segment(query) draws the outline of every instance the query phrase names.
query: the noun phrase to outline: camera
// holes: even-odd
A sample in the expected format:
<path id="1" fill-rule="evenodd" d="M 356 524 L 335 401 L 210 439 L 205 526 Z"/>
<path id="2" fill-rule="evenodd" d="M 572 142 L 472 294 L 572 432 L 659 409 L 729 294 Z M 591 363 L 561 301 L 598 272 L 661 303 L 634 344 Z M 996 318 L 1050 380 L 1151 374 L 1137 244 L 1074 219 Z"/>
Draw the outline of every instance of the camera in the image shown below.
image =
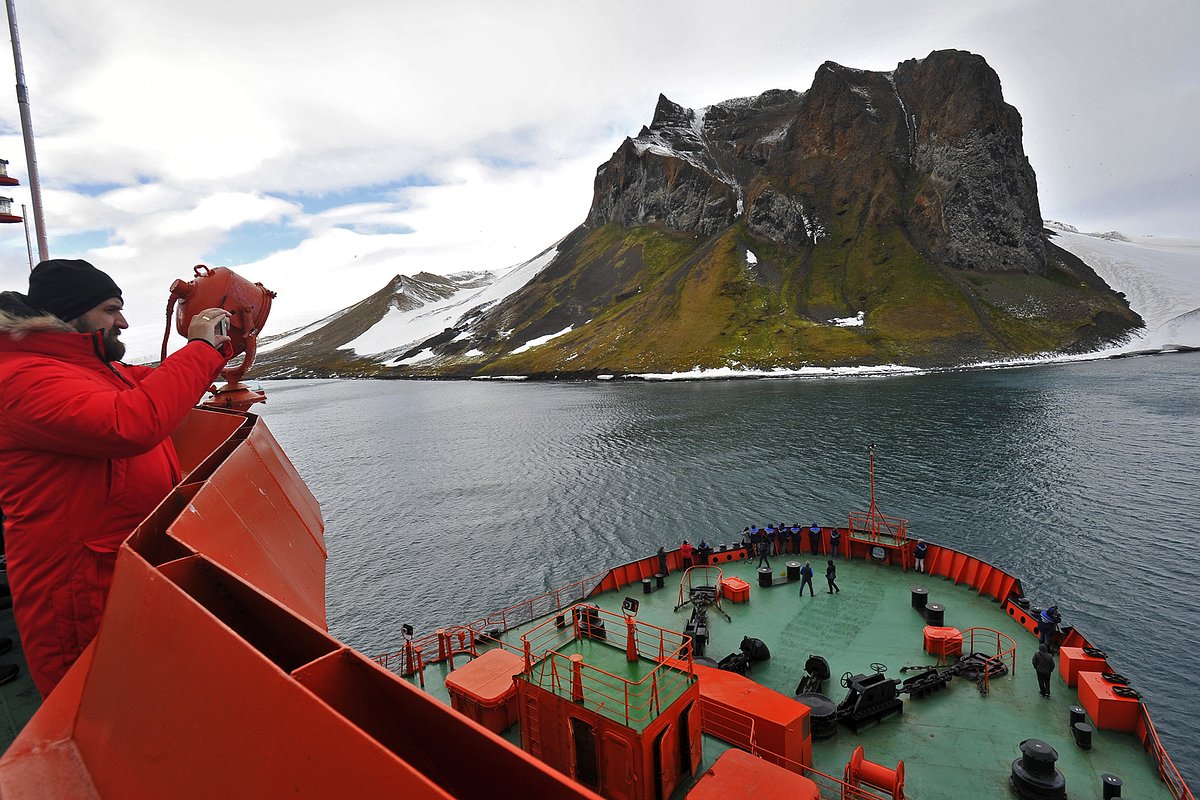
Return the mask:
<path id="1" fill-rule="evenodd" d="M 216 335 L 223 336 L 228 336 L 229 321 L 229 317 L 222 317 L 217 324 L 215 330 Z"/>

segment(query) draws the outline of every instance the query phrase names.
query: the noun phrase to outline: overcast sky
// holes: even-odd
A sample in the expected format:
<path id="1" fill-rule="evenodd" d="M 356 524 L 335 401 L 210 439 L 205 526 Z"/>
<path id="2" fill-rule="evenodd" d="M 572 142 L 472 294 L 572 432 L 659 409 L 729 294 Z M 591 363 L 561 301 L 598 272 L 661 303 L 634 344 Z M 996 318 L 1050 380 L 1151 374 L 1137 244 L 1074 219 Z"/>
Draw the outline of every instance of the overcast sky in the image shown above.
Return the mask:
<path id="1" fill-rule="evenodd" d="M 693 108 L 774 88 L 806 90 L 822 61 L 881 71 L 945 47 L 982 54 L 1001 77 L 1005 99 L 1023 114 L 1026 152 L 1037 174 L 1043 216 L 1091 229 L 1200 239 L 1200 4 L 1192 0 L 1127 3 L 1066 0 L 990 2 L 752 2 L 569 0 L 340 0 L 111 0 L 17 1 L 52 257 L 84 257 L 117 278 L 135 324 L 160 326 L 168 285 L 198 263 L 229 266 L 279 292 L 272 320 L 276 331 L 348 305 L 383 286 L 395 274 L 502 268 L 528 259 L 583 222 L 596 168 L 651 119 L 658 92 Z M 15 93 L 0 108 L 0 153 L 22 185 L 9 191 L 17 208 L 30 199 Z M 0 288 L 25 290 L 28 266 L 22 225 L 9 225 L 0 239 Z"/>

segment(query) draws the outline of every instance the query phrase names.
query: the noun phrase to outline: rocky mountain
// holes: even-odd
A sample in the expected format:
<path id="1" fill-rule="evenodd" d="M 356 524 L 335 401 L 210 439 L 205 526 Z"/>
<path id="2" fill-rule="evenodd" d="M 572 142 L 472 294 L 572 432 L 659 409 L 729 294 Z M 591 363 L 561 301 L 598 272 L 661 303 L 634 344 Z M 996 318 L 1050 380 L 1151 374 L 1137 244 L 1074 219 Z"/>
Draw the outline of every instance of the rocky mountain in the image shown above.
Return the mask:
<path id="1" fill-rule="evenodd" d="M 263 339 L 259 344 L 256 373 L 265 376 L 325 376 L 361 374 L 364 354 L 371 354 L 370 345 L 364 348 L 364 343 L 374 330 L 393 316 L 404 317 L 410 322 L 408 340 L 404 336 L 387 338 L 379 349 L 386 360 L 442 331 L 447 327 L 449 321 L 434 316 L 431 325 L 411 325 L 411 318 L 430 306 L 437 307 L 462 294 L 493 284 L 497 276 L 488 272 L 468 272 L 449 276 L 420 273 L 412 277 L 397 275 L 382 289 L 356 304 L 310 325 Z"/>
<path id="2" fill-rule="evenodd" d="M 1033 170 L 1023 152 L 1021 116 L 1003 100 L 1000 80 L 981 56 L 949 49 L 901 63 L 891 72 L 872 72 L 824 63 L 808 91 L 773 90 L 693 111 L 660 96 L 651 124 L 623 142 L 596 174 L 593 201 L 583 224 L 564 239 L 531 277 L 510 293 L 478 306 L 421 342 L 405 342 L 365 358 L 348 333 L 362 324 L 343 322 L 347 332 L 325 340 L 325 366 L 336 372 L 405 376 L 538 375 L 575 376 L 685 371 L 695 368 L 794 368 L 806 365 L 948 365 L 1052 351 L 1085 351 L 1124 336 L 1143 322 L 1085 263 L 1049 242 L 1043 230 Z M 288 345 L 293 367 L 301 365 L 303 338 Z M 387 287 L 365 303 L 379 303 L 397 290 Z M 362 315 L 348 309 L 333 322 Z"/>

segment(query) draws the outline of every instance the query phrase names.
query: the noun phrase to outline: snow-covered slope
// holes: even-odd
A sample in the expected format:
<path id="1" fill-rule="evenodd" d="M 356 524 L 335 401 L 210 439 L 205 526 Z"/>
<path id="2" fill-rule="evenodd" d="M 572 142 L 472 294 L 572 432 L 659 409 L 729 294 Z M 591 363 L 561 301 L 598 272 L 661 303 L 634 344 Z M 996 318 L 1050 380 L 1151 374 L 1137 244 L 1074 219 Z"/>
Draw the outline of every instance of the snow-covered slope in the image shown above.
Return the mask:
<path id="1" fill-rule="evenodd" d="M 529 261 L 516 266 L 493 282 L 481 288 L 459 292 L 446 299 L 409 311 L 394 309 L 367 332 L 345 346 L 360 356 L 394 352 L 412 347 L 456 325 L 470 312 L 478 313 L 505 298 L 523 286 L 549 264 L 557 253 L 557 244 Z M 384 359 L 391 365 L 399 362 L 389 359 Z M 411 358 L 419 360 L 419 353 Z"/>
<path id="2" fill-rule="evenodd" d="M 1108 354 L 1156 349 L 1174 345 L 1200 347 L 1200 241 L 1146 237 L 1125 237 L 1118 234 L 1082 234 L 1058 223 L 1047 223 L 1057 234 L 1052 241 L 1084 261 L 1115 290 L 1125 294 L 1133 310 L 1141 315 L 1146 324 L 1146 329 L 1126 343 L 1103 353 Z"/>

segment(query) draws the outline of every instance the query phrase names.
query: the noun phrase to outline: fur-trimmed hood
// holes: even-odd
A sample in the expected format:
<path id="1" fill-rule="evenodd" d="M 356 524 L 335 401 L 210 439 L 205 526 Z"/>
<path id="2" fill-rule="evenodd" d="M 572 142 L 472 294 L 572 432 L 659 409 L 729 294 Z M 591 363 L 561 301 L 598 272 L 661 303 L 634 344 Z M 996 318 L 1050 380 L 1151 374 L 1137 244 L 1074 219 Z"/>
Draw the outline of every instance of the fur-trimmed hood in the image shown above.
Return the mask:
<path id="1" fill-rule="evenodd" d="M 16 340 L 31 332 L 60 332 L 77 333 L 75 329 L 62 320 L 55 316 L 31 307 L 26 296 L 14 291 L 0 292 L 0 334 L 9 334 Z"/>

